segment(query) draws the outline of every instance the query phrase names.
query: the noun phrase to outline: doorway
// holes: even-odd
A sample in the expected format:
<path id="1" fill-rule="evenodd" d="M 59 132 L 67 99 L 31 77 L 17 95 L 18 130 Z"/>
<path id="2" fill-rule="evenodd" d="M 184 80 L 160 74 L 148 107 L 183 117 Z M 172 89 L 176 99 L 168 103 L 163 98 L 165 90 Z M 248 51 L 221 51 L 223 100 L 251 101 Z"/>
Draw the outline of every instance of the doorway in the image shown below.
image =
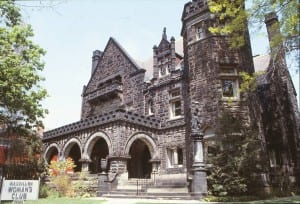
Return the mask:
<path id="1" fill-rule="evenodd" d="M 97 140 L 94 145 L 91 153 L 91 157 L 90 157 L 92 161 L 89 166 L 89 168 L 90 172 L 94 174 L 97 173 L 104 172 L 102 171 L 108 172 L 109 168 L 109 164 L 107 162 L 107 168 L 105 169 L 101 169 L 100 163 L 101 159 L 105 159 L 109 153 L 108 145 L 107 145 L 106 141 L 102 138 L 101 138 Z"/>
<path id="2" fill-rule="evenodd" d="M 129 153 L 131 157 L 127 164 L 128 174 L 129 178 L 150 178 L 152 170 L 152 164 L 150 163 L 151 155 L 148 147 L 145 142 L 139 139 L 135 140 L 130 148 L 130 149 Z"/>
<path id="3" fill-rule="evenodd" d="M 81 171 L 81 162 L 79 161 L 81 157 L 80 147 L 79 147 L 77 143 L 74 143 L 71 148 L 69 152 L 68 157 L 71 157 L 73 159 L 74 163 L 77 166 L 74 169 L 75 172 L 77 172 Z"/>

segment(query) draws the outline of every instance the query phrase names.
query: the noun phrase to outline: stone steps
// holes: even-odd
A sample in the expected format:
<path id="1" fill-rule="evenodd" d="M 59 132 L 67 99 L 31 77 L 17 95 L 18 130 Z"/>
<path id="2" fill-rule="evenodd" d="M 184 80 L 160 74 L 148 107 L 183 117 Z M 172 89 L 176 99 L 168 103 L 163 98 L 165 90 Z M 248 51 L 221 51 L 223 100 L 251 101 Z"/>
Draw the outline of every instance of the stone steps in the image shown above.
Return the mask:
<path id="1" fill-rule="evenodd" d="M 176 195 L 176 196 L 168 194 L 169 195 L 165 195 L 153 194 L 154 195 L 148 194 L 143 194 L 143 193 L 136 195 L 138 194 L 132 195 L 134 194 L 130 194 L 114 193 L 113 192 L 111 193 L 102 195 L 103 197 L 112 198 L 132 198 L 147 199 L 166 200 L 194 200 L 194 198 L 189 195 Z"/>
<path id="2" fill-rule="evenodd" d="M 152 194 L 174 194 L 172 193 L 177 194 L 188 194 L 188 190 L 187 188 L 177 187 L 172 187 L 168 188 L 162 187 L 150 187 L 147 189 L 147 193 Z"/>
<path id="3" fill-rule="evenodd" d="M 123 178 L 121 177 L 118 182 L 116 189 L 102 195 L 103 197 L 120 198 L 152 198 L 173 199 L 191 199 L 185 180 L 181 181 L 182 180 L 168 180 L 169 179 L 164 177 L 164 181 L 169 181 L 167 182 L 163 182 L 158 179 L 155 185 L 153 179 L 128 179 L 125 177 Z"/>

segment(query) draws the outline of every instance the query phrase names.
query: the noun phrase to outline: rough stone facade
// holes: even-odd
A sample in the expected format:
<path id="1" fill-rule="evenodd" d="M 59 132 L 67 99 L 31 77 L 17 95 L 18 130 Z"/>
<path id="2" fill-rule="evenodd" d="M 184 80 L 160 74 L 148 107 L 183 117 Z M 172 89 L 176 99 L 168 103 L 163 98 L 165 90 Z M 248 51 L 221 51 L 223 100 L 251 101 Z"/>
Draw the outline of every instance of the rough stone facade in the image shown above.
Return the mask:
<path id="1" fill-rule="evenodd" d="M 289 169 L 288 173 L 291 179 L 299 179 L 299 115 L 296 102 L 295 92 L 285 64 L 280 65 L 285 71 L 281 74 L 277 74 L 278 80 L 269 80 L 261 85 L 270 87 L 265 90 L 269 95 L 257 93 L 256 105 L 249 107 L 248 102 L 238 91 L 240 81 L 239 72 L 244 71 L 250 73 L 254 71 L 249 35 L 245 32 L 246 42 L 245 46 L 237 50 L 231 49 L 227 37 L 214 35 L 208 32 L 208 27 L 215 24 L 216 20 L 209 12 L 207 2 L 202 0 L 195 0 L 185 5 L 182 17 L 182 34 L 184 42 L 184 57 L 175 52 L 175 37 L 167 38 L 165 28 L 159 45 L 153 47 L 153 78 L 148 82 L 144 81 L 145 73 L 113 38 L 110 38 L 103 52 L 96 50 L 93 54 L 91 79 L 83 89 L 82 97 L 81 120 L 76 122 L 44 133 L 43 139 L 45 159 L 48 163 L 55 154 L 63 159 L 69 156 L 73 158 L 77 166 L 76 170 L 89 171 L 93 173 L 104 171 L 128 178 L 149 178 L 155 175 L 174 175 L 174 178 L 183 178 L 183 185 L 191 191 L 206 191 L 206 175 L 201 166 L 203 162 L 200 154 L 200 164 L 194 165 L 197 159 L 195 155 L 204 150 L 204 155 L 208 154 L 208 148 L 218 137 L 216 130 L 218 126 L 217 118 L 223 110 L 228 110 L 232 113 L 241 116 L 246 124 L 257 123 L 260 128 L 259 138 L 265 141 L 264 149 L 269 149 L 270 167 L 272 164 L 272 154 L 281 155 L 281 163 L 276 166 L 282 169 L 284 164 Z M 196 115 L 199 122 L 199 135 L 193 133 L 193 119 Z M 275 104 L 270 107 L 266 107 L 263 102 L 268 96 Z M 108 169 L 100 166 L 100 159 L 108 159 Z M 280 151 L 273 144 L 282 141 L 286 141 Z M 273 124 L 278 124 L 278 130 L 278 134 L 274 134 Z M 282 92 L 286 93 L 283 99 L 275 95 Z M 268 121 L 269 114 L 275 117 L 273 122 Z M 289 120 L 283 126 L 282 123 L 288 116 Z M 171 181 L 161 179 L 161 182 L 172 183 Z M 188 187 L 187 182 L 193 183 L 192 187 Z M 272 168 L 268 174 L 272 175 Z M 286 115 L 286 110 L 291 115 Z M 202 195 L 206 192 L 198 192 Z"/>

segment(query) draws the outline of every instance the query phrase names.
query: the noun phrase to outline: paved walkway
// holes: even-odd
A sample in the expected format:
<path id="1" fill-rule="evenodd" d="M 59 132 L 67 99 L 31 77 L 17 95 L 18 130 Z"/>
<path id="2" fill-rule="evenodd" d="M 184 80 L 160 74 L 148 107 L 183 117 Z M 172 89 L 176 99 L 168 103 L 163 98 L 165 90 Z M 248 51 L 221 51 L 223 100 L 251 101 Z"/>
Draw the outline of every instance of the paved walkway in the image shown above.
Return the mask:
<path id="1" fill-rule="evenodd" d="M 206 202 L 201 202 L 197 200 L 174 200 L 158 199 L 160 198 L 154 199 L 146 199 L 128 198 L 108 198 L 98 197 L 96 198 L 91 198 L 89 199 L 96 200 L 105 200 L 104 204 L 134 204 L 143 203 L 152 204 L 150 203 L 156 204 L 160 203 L 171 204 L 197 204 L 208 203 Z"/>

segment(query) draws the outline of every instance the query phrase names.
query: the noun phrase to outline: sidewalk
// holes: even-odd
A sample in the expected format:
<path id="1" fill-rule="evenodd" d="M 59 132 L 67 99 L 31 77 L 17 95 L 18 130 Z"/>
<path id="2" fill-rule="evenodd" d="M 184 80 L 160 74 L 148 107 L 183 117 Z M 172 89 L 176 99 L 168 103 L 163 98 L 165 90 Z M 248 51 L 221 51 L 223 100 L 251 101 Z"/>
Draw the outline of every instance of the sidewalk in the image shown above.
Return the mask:
<path id="1" fill-rule="evenodd" d="M 89 199 L 96 200 L 105 200 L 104 204 L 145 204 L 143 203 L 152 204 L 164 203 L 173 204 L 197 204 L 208 203 L 206 202 L 201 202 L 197 200 L 169 200 L 157 198 L 158 199 L 147 199 L 129 198 L 108 198 L 99 197 L 95 198 L 91 198 Z"/>

